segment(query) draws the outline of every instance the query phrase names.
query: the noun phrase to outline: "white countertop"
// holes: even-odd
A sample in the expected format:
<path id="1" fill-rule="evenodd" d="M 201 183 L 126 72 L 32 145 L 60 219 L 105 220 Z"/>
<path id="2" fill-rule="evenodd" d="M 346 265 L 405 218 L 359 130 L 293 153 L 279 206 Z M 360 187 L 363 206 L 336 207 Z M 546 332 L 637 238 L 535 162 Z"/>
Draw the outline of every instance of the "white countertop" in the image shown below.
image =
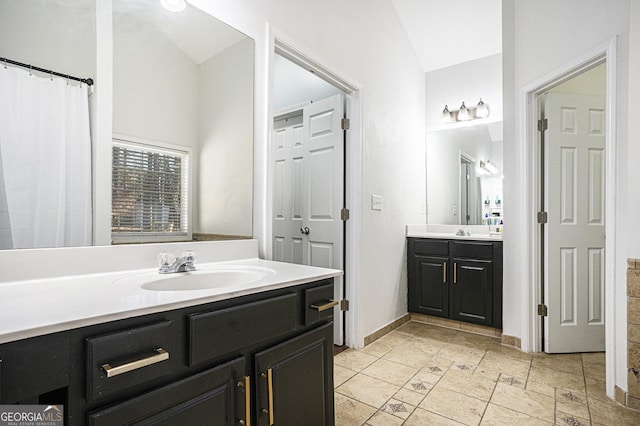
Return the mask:
<path id="1" fill-rule="evenodd" d="M 174 291 L 156 291 L 143 289 L 136 277 L 157 274 L 157 268 L 140 269 L 17 281 L 0 282 L 0 343 L 8 342 L 110 321 L 196 305 L 271 290 L 342 275 L 343 271 L 249 258 L 239 260 L 196 264 L 199 269 L 223 265 L 251 268 L 267 268 L 273 271 L 257 282 L 213 289 Z"/>
<path id="2" fill-rule="evenodd" d="M 491 232 L 490 226 L 480 225 L 461 226 L 459 225 L 425 225 L 407 225 L 406 230 L 406 236 L 416 238 L 452 239 L 463 240 L 477 240 L 502 241 L 502 233 Z M 461 229 L 465 231 L 465 235 L 456 235 L 457 231 Z"/>

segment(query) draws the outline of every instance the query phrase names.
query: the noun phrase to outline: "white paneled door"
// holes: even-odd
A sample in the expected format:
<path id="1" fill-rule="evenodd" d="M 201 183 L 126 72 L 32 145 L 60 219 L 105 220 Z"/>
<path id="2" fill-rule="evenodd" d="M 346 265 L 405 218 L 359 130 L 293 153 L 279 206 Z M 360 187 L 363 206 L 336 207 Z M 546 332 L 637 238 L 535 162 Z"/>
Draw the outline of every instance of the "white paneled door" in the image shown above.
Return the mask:
<path id="1" fill-rule="evenodd" d="M 286 122 L 276 119 L 273 151 L 275 184 L 274 192 L 273 241 L 273 260 L 338 269 L 343 269 L 344 223 L 341 218 L 341 211 L 344 205 L 344 132 L 341 127 L 344 114 L 343 95 L 339 94 L 310 104 L 303 108 L 302 115 L 288 114 Z M 339 304 L 335 309 L 334 344 L 342 345 L 344 340 L 343 327 L 343 317 Z M 343 277 L 337 277 L 334 300 L 341 300 L 343 293 Z"/>
<path id="2" fill-rule="evenodd" d="M 548 214 L 548 223 L 545 227 L 546 255 L 545 291 L 548 314 L 545 323 L 545 352 L 554 353 L 605 351 L 604 321 L 605 253 L 605 122 L 604 97 L 552 93 L 545 96 L 545 115 L 549 121 L 545 139 L 546 185 L 546 203 Z"/>

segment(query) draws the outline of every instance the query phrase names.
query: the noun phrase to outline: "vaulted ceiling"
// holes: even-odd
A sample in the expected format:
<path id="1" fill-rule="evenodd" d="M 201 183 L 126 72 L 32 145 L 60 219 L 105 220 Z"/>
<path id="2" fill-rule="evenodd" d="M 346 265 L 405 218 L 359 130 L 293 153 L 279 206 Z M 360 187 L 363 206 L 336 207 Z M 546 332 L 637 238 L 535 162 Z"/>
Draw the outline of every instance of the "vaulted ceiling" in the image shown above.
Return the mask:
<path id="1" fill-rule="evenodd" d="M 425 72 L 492 55 L 502 53 L 502 25 L 501 0 L 391 0 L 393 5 Z"/>

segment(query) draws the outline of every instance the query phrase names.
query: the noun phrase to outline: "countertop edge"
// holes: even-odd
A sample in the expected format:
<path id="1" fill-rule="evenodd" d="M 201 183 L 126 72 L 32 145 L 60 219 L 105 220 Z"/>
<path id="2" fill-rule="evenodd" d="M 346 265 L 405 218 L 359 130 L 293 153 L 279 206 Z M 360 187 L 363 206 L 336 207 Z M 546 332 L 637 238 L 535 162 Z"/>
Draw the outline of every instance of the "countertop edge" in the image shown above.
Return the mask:
<path id="1" fill-rule="evenodd" d="M 183 308 L 191 307 L 253 294 L 290 287 L 343 275 L 343 271 L 323 268 L 328 272 L 280 281 L 258 287 L 249 287 L 218 294 L 197 296 L 192 299 L 158 304 L 151 306 L 102 314 L 64 321 L 12 331 L 0 333 L 0 344 L 4 344 L 35 337 L 67 331 L 88 326 L 135 317 Z"/>

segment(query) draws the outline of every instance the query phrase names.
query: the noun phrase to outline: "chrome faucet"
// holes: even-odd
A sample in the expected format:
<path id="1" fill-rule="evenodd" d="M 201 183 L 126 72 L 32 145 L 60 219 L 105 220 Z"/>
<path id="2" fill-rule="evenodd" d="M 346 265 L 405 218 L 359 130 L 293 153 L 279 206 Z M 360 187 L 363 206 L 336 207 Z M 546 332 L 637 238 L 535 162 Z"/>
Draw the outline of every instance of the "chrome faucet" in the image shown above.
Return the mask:
<path id="1" fill-rule="evenodd" d="M 170 273 L 174 273 L 194 271 L 196 268 L 194 264 L 195 258 L 195 252 L 189 250 L 182 253 L 182 256 L 176 259 L 173 255 L 162 253 L 159 255 L 160 261 L 159 273 L 165 274 Z"/>

